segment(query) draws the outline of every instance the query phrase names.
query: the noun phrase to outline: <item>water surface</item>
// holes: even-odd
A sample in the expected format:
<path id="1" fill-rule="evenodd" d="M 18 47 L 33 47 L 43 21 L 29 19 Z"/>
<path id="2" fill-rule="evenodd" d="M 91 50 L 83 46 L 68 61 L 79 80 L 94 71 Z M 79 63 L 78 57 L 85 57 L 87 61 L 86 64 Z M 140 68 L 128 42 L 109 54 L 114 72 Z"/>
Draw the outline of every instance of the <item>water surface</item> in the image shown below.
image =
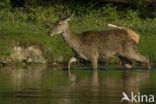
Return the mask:
<path id="1" fill-rule="evenodd" d="M 131 92 L 145 94 L 153 94 L 156 98 L 156 70 L 151 70 L 151 71 L 135 69 L 135 70 L 116 69 L 110 70 L 101 70 L 97 71 L 85 70 L 82 68 L 74 68 L 69 75 L 65 70 L 56 69 L 58 70 L 50 69 L 45 68 L 47 67 L 37 67 L 19 68 L 12 68 L 14 69 L 6 68 L 0 69 L 0 104 L 121 104 L 122 92 L 129 94 Z M 128 104 L 128 101 L 123 104 Z"/>

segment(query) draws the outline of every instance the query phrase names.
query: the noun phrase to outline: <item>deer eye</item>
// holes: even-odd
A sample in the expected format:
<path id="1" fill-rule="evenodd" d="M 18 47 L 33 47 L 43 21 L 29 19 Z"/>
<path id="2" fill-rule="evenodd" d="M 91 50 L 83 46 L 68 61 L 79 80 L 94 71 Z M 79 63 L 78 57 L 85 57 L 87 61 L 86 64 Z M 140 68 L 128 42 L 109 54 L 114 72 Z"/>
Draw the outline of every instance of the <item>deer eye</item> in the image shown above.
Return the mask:
<path id="1" fill-rule="evenodd" d="M 58 25 L 61 26 L 61 24 Z"/>

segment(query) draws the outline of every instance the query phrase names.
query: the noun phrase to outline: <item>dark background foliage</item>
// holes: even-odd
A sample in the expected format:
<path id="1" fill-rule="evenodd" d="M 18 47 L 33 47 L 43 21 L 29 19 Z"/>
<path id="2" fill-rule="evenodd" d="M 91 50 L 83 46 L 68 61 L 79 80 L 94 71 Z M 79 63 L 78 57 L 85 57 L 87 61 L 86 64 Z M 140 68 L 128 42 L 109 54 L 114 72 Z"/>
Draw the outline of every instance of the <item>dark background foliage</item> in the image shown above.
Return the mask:
<path id="1" fill-rule="evenodd" d="M 0 6 L 1 8 L 12 7 L 33 7 L 42 6 L 47 7 L 57 5 L 62 5 L 67 7 L 73 10 L 80 9 L 82 7 L 86 7 L 86 8 L 91 5 L 93 5 L 93 8 L 96 9 L 103 7 L 105 4 L 112 3 L 113 6 L 117 6 L 117 9 L 122 11 L 124 10 L 131 9 L 139 12 L 141 17 L 145 18 L 150 17 L 148 18 L 152 18 L 156 17 L 156 1 L 155 3 L 147 2 L 144 0 L 134 0 L 130 2 L 119 2 L 124 0 L 115 0 L 113 1 L 115 2 L 107 2 L 107 0 L 0 0 Z M 127 0 L 125 0 L 125 1 L 129 1 Z M 84 10 L 83 12 L 85 12 Z"/>

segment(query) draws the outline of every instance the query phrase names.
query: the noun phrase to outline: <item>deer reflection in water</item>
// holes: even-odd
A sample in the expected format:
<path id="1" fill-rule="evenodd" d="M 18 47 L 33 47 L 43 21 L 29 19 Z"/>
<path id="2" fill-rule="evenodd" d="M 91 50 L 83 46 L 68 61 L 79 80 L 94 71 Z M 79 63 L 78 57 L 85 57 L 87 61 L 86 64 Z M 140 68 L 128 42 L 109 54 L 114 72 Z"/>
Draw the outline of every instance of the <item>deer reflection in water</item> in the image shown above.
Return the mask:
<path id="1" fill-rule="evenodd" d="M 121 98 L 123 97 L 122 92 L 124 92 L 129 95 L 129 92 L 140 93 L 148 93 L 148 91 L 152 91 L 154 90 L 149 88 L 151 83 L 156 83 L 152 80 L 148 81 L 149 80 L 149 74 L 151 74 L 150 77 L 151 76 L 155 75 L 154 71 L 149 71 L 147 74 L 147 70 L 137 71 L 139 70 L 101 70 L 97 71 L 83 70 L 72 70 L 68 72 L 68 76 L 66 71 L 60 70 L 47 70 L 46 68 L 41 69 L 37 68 L 36 69 L 32 68 L 34 69 L 30 69 L 8 70 L 0 70 L 0 96 L 3 96 L 5 92 L 5 95 L 6 101 L 10 101 L 12 104 L 11 99 L 12 99 L 16 102 L 13 103 L 20 104 L 22 102 L 26 102 L 22 104 L 34 104 L 38 99 L 41 103 L 39 104 L 53 104 L 51 103 L 60 104 L 75 104 L 79 103 L 84 104 L 101 104 L 105 103 L 108 104 L 117 103 L 117 104 L 121 103 Z M 30 102 L 24 98 L 30 97 L 31 101 L 32 102 Z M 12 98 L 8 95 L 7 97 L 8 93 L 16 97 Z M 128 104 L 130 102 L 123 101 L 124 104 Z M 5 99 L 4 101 L 3 99 L 0 103 L 4 104 Z M 15 101 L 17 101 L 16 99 L 20 99 L 20 103 Z M 149 90 L 145 90 L 148 86 Z"/>
<path id="2" fill-rule="evenodd" d="M 121 78 L 117 78 L 113 75 L 110 74 L 114 72 L 105 71 L 107 72 L 105 73 L 102 71 L 96 71 L 92 70 L 90 73 L 90 77 L 85 78 L 81 79 L 77 79 L 76 75 L 74 76 L 69 70 L 68 73 L 68 77 L 70 81 L 71 79 L 73 83 L 72 84 L 70 88 L 74 91 L 76 90 L 80 91 L 82 95 L 80 96 L 91 96 L 94 98 L 90 99 L 91 104 L 94 104 L 104 102 L 108 104 L 110 104 L 114 102 L 119 103 L 121 103 L 121 98 L 123 97 L 122 92 L 125 92 L 129 94 L 131 92 L 132 92 L 136 93 L 141 92 L 141 88 L 142 84 L 148 87 L 148 80 L 150 72 L 151 71 L 136 71 L 128 70 L 120 71 L 121 76 L 119 77 Z M 129 104 L 132 102 L 127 101 L 123 101 L 124 104 Z M 74 100 L 75 99 L 71 99 L 70 103 L 72 102 L 73 104 Z M 101 72 L 106 75 L 102 75 L 100 74 Z M 135 102 L 135 104 L 139 104 L 139 102 Z M 79 98 L 80 102 L 84 100 L 80 99 Z M 90 93 L 85 93 L 86 91 Z M 71 93 L 73 93 L 72 90 Z M 74 81 L 73 79 L 74 77 Z"/>

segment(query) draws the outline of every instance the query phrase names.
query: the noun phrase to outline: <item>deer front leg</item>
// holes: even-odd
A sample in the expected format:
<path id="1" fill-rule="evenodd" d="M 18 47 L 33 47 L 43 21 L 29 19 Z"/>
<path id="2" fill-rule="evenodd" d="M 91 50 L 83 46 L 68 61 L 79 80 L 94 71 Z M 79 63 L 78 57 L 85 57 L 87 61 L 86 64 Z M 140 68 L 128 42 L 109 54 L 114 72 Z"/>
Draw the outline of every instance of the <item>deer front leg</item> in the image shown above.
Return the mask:
<path id="1" fill-rule="evenodd" d="M 98 57 L 98 53 L 96 52 L 94 52 L 91 56 L 90 58 L 92 66 L 92 70 L 97 70 Z"/>
<path id="2" fill-rule="evenodd" d="M 70 70 L 70 66 L 72 62 L 74 62 L 78 60 L 76 57 L 72 57 L 68 62 L 68 70 Z"/>
<path id="3" fill-rule="evenodd" d="M 92 66 L 92 70 L 97 70 L 97 59 L 95 59 L 91 61 Z"/>
<path id="4" fill-rule="evenodd" d="M 91 61 L 92 66 L 92 70 L 97 70 L 97 60 L 99 60 L 95 57 L 93 57 Z"/>

